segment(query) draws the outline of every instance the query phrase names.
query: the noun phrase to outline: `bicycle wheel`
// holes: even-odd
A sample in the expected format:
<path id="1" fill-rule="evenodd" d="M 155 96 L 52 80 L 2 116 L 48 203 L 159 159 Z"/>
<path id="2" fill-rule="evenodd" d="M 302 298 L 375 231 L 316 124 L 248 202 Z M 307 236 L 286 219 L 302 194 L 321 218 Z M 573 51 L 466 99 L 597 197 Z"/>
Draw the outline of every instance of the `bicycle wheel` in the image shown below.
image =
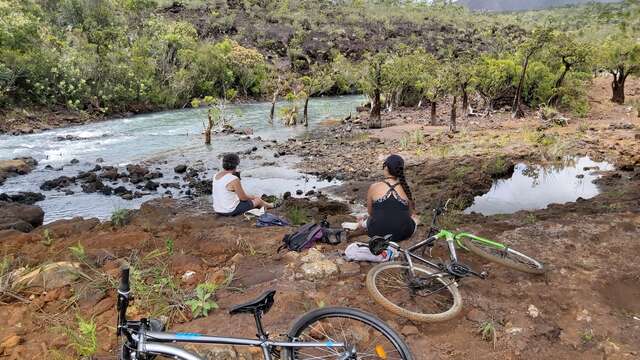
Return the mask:
<path id="1" fill-rule="evenodd" d="M 532 274 L 544 274 L 546 270 L 541 262 L 520 252 L 508 247 L 500 248 L 479 238 L 465 237 L 458 238 L 462 246 L 471 252 L 485 259 L 507 267 L 513 269 Z"/>
<path id="2" fill-rule="evenodd" d="M 415 279 L 409 280 L 409 264 L 398 262 L 388 262 L 376 265 L 367 273 L 366 285 L 369 292 L 376 302 L 395 314 L 417 321 L 426 322 L 436 322 L 449 320 L 454 317 L 461 311 L 462 305 L 461 297 L 454 279 L 448 276 L 443 276 L 435 271 L 414 265 Z"/>
<path id="3" fill-rule="evenodd" d="M 305 314 L 295 322 L 287 335 L 296 342 L 323 342 L 344 343 L 346 347 L 310 347 L 288 348 L 283 349 L 282 359 L 292 360 L 305 359 L 362 359 L 369 358 L 373 359 L 406 360 L 412 360 L 412 356 L 408 347 L 396 332 L 375 316 L 357 309 L 338 307 L 330 307 L 315 310 Z"/>

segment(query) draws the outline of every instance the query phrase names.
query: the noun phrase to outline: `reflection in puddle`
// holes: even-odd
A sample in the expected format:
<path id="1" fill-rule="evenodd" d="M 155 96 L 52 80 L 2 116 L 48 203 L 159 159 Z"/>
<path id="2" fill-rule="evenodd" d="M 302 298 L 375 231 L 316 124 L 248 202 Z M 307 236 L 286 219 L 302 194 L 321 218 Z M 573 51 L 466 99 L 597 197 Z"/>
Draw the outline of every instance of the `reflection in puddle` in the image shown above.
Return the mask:
<path id="1" fill-rule="evenodd" d="M 511 178 L 495 181 L 489 192 L 474 199 L 474 203 L 463 212 L 467 213 L 476 212 L 484 215 L 505 214 L 512 213 L 522 210 L 534 210 L 546 208 L 549 204 L 556 203 L 560 204 L 574 201 L 579 198 L 587 199 L 599 195 L 599 188 L 592 182 L 600 176 L 597 171 L 604 171 L 613 170 L 614 166 L 606 162 L 595 162 L 587 157 L 579 157 L 567 159 L 561 163 L 545 166 L 520 163 L 515 166 L 514 174 Z"/>

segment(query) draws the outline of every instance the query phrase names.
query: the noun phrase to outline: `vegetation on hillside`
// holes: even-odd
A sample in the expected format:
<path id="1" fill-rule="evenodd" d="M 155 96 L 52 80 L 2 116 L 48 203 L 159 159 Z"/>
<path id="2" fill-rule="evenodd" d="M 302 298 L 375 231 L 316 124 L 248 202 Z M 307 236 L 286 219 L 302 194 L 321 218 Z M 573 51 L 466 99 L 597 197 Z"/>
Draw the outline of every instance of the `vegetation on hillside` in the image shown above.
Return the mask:
<path id="1" fill-rule="evenodd" d="M 372 100 L 371 126 L 379 127 L 381 109 L 429 103 L 435 124 L 437 106 L 445 99 L 459 100 L 465 112 L 472 97 L 481 99 L 480 107 L 487 111 L 506 106 L 521 116 L 523 105 L 533 108 L 549 104 L 584 116 L 588 109 L 584 90 L 593 75 L 603 72 L 613 74 L 612 100 L 623 104 L 625 78 L 640 74 L 640 5 L 633 1 L 507 14 L 474 13 L 449 1 L 415 2 L 347 0 L 337 1 L 296 0 L 278 1 L 243 0 L 239 1 L 205 0 L 186 2 L 143 0 L 0 0 L 0 112 L 18 108 L 66 109 L 96 114 L 145 111 L 190 106 L 193 99 L 286 98 L 291 103 L 281 114 L 289 124 L 306 123 L 308 98 L 325 94 L 366 93 Z"/>

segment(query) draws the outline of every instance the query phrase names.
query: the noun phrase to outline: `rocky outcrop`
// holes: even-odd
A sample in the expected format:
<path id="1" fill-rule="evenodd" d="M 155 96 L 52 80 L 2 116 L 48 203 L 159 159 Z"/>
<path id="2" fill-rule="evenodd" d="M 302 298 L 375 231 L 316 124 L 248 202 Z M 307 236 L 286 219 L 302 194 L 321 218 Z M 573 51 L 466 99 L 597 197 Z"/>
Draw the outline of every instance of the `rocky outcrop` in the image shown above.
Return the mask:
<path id="1" fill-rule="evenodd" d="M 17 193 L 10 193 L 12 194 L 6 193 L 0 194 L 0 201 L 9 202 L 13 202 L 28 205 L 32 205 L 39 201 L 46 199 L 44 195 L 40 193 L 28 192 L 19 192 Z"/>
<path id="2" fill-rule="evenodd" d="M 76 183 L 76 178 L 74 177 L 60 176 L 60 177 L 50 180 L 45 181 L 40 187 L 41 190 L 48 191 L 56 189 L 62 189 Z"/>
<path id="3" fill-rule="evenodd" d="M 15 158 L 12 160 L 0 160 L 0 184 L 1 186 L 8 177 L 27 174 L 32 171 L 38 164 L 36 160 L 30 157 L 22 157 L 20 158 Z"/>
<path id="4" fill-rule="evenodd" d="M 0 201 L 0 230 L 13 229 L 23 232 L 30 232 L 36 227 L 42 225 L 44 218 L 44 212 L 40 207 L 32 205 L 27 205 L 11 202 L 4 202 Z"/>

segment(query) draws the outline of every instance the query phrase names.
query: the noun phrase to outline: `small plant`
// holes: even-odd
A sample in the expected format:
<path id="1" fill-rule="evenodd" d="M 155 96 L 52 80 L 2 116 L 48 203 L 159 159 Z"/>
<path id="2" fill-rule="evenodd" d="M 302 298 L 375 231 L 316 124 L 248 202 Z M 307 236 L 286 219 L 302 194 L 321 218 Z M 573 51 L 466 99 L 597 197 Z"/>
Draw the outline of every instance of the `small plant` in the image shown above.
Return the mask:
<path id="1" fill-rule="evenodd" d="M 422 130 L 421 129 L 417 129 L 412 132 L 411 133 L 411 139 L 416 145 L 420 145 L 423 143 L 424 139 L 424 134 Z"/>
<path id="2" fill-rule="evenodd" d="M 496 348 L 497 338 L 496 328 L 494 322 L 492 321 L 485 321 L 480 325 L 479 332 L 483 340 L 492 342 L 494 350 Z"/>
<path id="3" fill-rule="evenodd" d="M 540 115 L 543 120 L 551 120 L 558 116 L 559 115 L 558 111 L 555 107 L 551 106 L 542 106 L 540 109 Z"/>
<path id="4" fill-rule="evenodd" d="M 512 164 L 502 156 L 499 156 L 489 163 L 487 167 L 487 171 L 491 177 L 501 177 L 507 175 Z"/>
<path id="5" fill-rule="evenodd" d="M 297 207 L 292 207 L 287 210 L 287 217 L 291 222 L 294 225 L 301 225 L 306 223 L 309 219 L 308 215 L 305 209 L 295 206 Z"/>
<path id="6" fill-rule="evenodd" d="M 195 298 L 185 302 L 190 308 L 194 318 L 208 316 L 209 311 L 219 308 L 218 307 L 217 303 L 211 299 L 215 292 L 217 285 L 212 283 L 201 283 L 197 285 L 196 290 Z"/>
<path id="7" fill-rule="evenodd" d="M 458 182 L 462 181 L 467 175 L 473 171 L 473 167 L 466 165 L 461 165 L 457 167 L 449 174 L 449 178 L 451 181 Z"/>
<path id="8" fill-rule="evenodd" d="M 45 229 L 42 234 L 42 239 L 41 243 L 46 246 L 51 246 L 53 242 L 54 238 L 53 239 L 53 234 L 49 229 Z"/>
<path id="9" fill-rule="evenodd" d="M 399 145 L 402 150 L 405 150 L 409 148 L 409 138 L 406 136 L 405 136 L 399 139 Z"/>
<path id="10" fill-rule="evenodd" d="M 125 226 L 128 221 L 129 215 L 129 210 L 127 209 L 118 209 L 114 210 L 111 216 L 111 221 L 113 225 L 117 227 L 121 227 Z"/>
<path id="11" fill-rule="evenodd" d="M 73 257 L 83 262 L 85 262 L 87 258 L 86 255 L 85 250 L 83 246 L 79 241 L 77 245 L 69 247 L 69 251 L 70 250 Z"/>
<path id="12" fill-rule="evenodd" d="M 530 213 L 526 215 L 525 222 L 528 224 L 533 224 L 537 222 L 536 214 Z"/>
<path id="13" fill-rule="evenodd" d="M 69 346 L 73 348 L 76 353 L 79 357 L 91 357 L 97 350 L 96 323 L 92 320 L 86 320 L 79 316 L 77 316 L 77 329 L 64 328 L 63 330 L 69 341 Z"/>
<path id="14" fill-rule="evenodd" d="M 594 334 L 592 329 L 587 329 L 581 333 L 580 337 L 583 343 L 586 343 L 584 344 L 591 342 L 594 338 Z"/>
<path id="15" fill-rule="evenodd" d="M 171 237 L 167 237 L 165 240 L 165 247 L 168 255 L 173 255 L 174 251 L 174 241 Z"/>

